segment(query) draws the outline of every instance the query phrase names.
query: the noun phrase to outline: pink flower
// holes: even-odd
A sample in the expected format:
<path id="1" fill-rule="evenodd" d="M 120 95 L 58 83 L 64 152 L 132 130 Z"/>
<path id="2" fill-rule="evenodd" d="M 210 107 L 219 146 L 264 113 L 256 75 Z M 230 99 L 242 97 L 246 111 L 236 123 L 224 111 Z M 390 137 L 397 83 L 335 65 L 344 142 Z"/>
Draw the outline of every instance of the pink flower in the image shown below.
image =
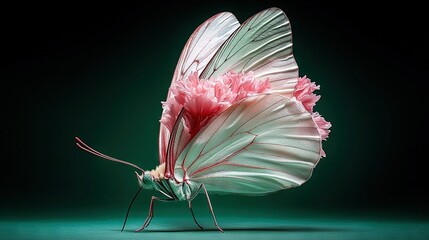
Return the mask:
<path id="1" fill-rule="evenodd" d="M 326 140 L 329 136 L 330 130 L 329 130 L 331 126 L 332 126 L 330 122 L 326 121 L 318 112 L 314 112 L 312 116 L 314 121 L 318 127 L 318 131 L 320 135 L 322 140 Z M 322 157 L 326 157 L 326 154 L 322 147 L 321 151 L 321 155 Z"/>
<path id="2" fill-rule="evenodd" d="M 317 112 L 313 113 L 313 109 L 317 102 L 320 98 L 320 96 L 313 93 L 315 90 L 319 90 L 320 86 L 317 85 L 305 76 L 299 79 L 297 84 L 293 95 L 297 100 L 301 102 L 308 112 L 312 113 L 313 120 L 316 124 L 318 128 L 318 131 L 320 135 L 322 140 L 326 140 L 328 138 L 330 131 L 331 123 L 327 121 Z M 326 157 L 325 152 L 321 148 L 321 156 Z"/>
<path id="3" fill-rule="evenodd" d="M 174 125 L 176 119 L 181 109 L 185 109 L 184 123 L 187 131 L 192 137 L 199 132 L 201 128 L 205 126 L 212 118 L 236 102 L 255 94 L 263 93 L 270 88 L 270 83 L 268 79 L 264 81 L 258 80 L 253 76 L 253 72 L 243 73 L 238 73 L 229 72 L 217 78 L 212 78 L 207 80 L 203 79 L 199 79 L 198 74 L 194 71 L 187 80 L 174 82 L 170 89 L 172 94 L 163 105 L 164 112 L 160 122 L 166 126 L 171 131 Z"/>
<path id="4" fill-rule="evenodd" d="M 305 76 L 303 77 L 298 79 L 298 82 L 295 88 L 294 95 L 297 100 L 301 101 L 304 106 L 309 112 L 313 112 L 313 108 L 318 100 L 321 98 L 317 95 L 313 93 L 315 90 L 319 90 L 321 86 L 318 86 L 308 78 Z"/>
<path id="5" fill-rule="evenodd" d="M 314 112 L 312 116 L 315 123 L 317 124 L 319 133 L 321 136 L 322 140 L 326 140 L 329 136 L 330 130 L 329 130 L 331 126 L 332 126 L 330 122 L 327 122 L 318 112 Z"/>

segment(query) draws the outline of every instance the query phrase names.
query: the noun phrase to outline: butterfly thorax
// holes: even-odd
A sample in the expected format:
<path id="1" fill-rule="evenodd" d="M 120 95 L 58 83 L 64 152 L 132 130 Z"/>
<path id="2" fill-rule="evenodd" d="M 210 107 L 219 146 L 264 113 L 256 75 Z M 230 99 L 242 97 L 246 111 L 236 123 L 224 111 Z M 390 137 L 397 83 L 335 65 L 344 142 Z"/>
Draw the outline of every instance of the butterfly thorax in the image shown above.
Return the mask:
<path id="1" fill-rule="evenodd" d="M 163 177 L 161 178 L 156 178 L 150 171 L 146 171 L 140 175 L 136 173 L 139 185 L 145 189 L 148 189 L 157 191 L 171 200 L 178 201 L 192 200 L 196 195 L 200 186 L 197 183 L 190 181 L 177 182 L 173 177 L 168 179 Z"/>

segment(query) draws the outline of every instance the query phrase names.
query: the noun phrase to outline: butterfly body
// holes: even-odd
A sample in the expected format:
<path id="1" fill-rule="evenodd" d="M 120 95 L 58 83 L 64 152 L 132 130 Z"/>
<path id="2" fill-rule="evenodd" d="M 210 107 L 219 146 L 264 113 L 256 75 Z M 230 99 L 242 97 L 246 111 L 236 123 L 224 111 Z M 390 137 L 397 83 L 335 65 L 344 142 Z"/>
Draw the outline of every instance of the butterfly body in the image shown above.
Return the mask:
<path id="1" fill-rule="evenodd" d="M 160 193 L 162 195 L 167 199 L 173 201 L 191 201 L 197 194 L 201 184 L 196 183 L 188 180 L 180 182 L 177 181 L 173 178 L 154 178 L 148 170 L 140 175 L 136 172 L 137 177 L 139 186 L 149 190 L 153 190 Z"/>

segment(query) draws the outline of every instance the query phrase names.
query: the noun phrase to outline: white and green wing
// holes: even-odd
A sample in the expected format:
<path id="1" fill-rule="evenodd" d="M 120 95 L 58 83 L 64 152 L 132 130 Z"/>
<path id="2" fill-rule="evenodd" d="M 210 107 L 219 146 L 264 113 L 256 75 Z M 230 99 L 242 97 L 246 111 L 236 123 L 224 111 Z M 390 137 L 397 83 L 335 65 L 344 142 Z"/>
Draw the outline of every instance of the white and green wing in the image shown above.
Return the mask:
<path id="1" fill-rule="evenodd" d="M 217 14 L 207 20 L 196 29 L 187 41 L 181 54 L 175 70 L 171 84 L 177 81 L 187 81 L 187 79 L 192 72 L 196 72 L 201 73 L 208 63 L 223 44 L 240 25 L 238 21 L 232 13 L 226 12 Z M 164 163 L 166 160 L 166 155 L 170 133 L 168 129 L 162 124 L 160 124 L 159 143 L 159 157 L 160 163 Z M 169 89 L 167 98 L 171 97 L 171 93 Z"/>
<path id="2" fill-rule="evenodd" d="M 233 105 L 216 117 L 189 142 L 176 161 L 174 169 L 174 177 L 180 181 L 190 181 L 204 184 L 209 191 L 222 194 L 229 193 L 247 195 L 260 195 L 301 185 L 310 178 L 313 170 L 320 158 L 321 140 L 317 127 L 313 120 L 311 115 L 299 102 L 277 94 L 263 94 L 242 100 Z"/>
<path id="3" fill-rule="evenodd" d="M 277 8 L 269 8 L 254 15 L 241 25 L 228 39 L 217 52 L 200 75 L 200 78 L 209 79 L 207 78 L 221 76 L 229 71 L 240 72 L 246 72 L 253 71 L 255 77 L 264 80 L 269 78 L 273 90 L 287 97 L 292 97 L 293 92 L 298 79 L 298 67 L 293 55 L 292 48 L 292 37 L 291 26 L 289 20 L 283 11 Z"/>

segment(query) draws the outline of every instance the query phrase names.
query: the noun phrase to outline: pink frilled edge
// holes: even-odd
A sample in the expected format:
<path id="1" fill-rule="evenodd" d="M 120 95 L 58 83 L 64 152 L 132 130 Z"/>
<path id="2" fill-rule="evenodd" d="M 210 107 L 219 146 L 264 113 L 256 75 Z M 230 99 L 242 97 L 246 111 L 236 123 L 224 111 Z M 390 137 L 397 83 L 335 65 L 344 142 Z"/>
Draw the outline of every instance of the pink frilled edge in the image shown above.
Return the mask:
<path id="1" fill-rule="evenodd" d="M 270 88 L 270 84 L 269 80 L 261 81 L 257 79 L 253 76 L 253 72 L 245 73 L 237 73 L 229 72 L 218 78 L 211 78 L 207 80 L 200 80 L 196 72 L 189 76 L 188 81 L 175 81 L 170 88 L 173 97 L 168 98 L 163 104 L 164 113 L 161 119 L 161 123 L 163 124 L 171 131 L 174 125 L 176 118 L 183 106 L 185 110 L 184 123 L 186 129 L 191 135 L 191 137 L 195 136 L 203 126 L 209 122 L 211 118 L 215 116 L 236 102 L 248 96 L 265 92 Z"/>
<path id="2" fill-rule="evenodd" d="M 207 80 L 203 80 L 199 79 L 198 74 L 195 72 L 189 76 L 188 81 L 179 81 L 173 82 L 170 88 L 172 96 L 162 103 L 164 112 L 160 121 L 171 133 L 177 116 L 183 107 L 185 110 L 184 123 L 186 131 L 191 135 L 191 138 L 197 134 L 212 118 L 236 102 L 253 95 L 269 92 L 270 88 L 270 84 L 269 79 L 263 80 L 257 79 L 253 76 L 253 72 L 243 73 L 239 73 L 229 72 L 218 78 L 211 78 Z M 317 124 L 322 140 L 325 140 L 329 135 L 331 124 L 324 119 L 319 113 L 313 111 L 314 106 L 321 97 L 312 92 L 321 88 L 308 78 L 304 76 L 305 77 L 299 78 L 293 95 L 312 115 L 314 122 Z M 323 157 L 327 156 L 322 149 L 321 155 Z"/>
<path id="3" fill-rule="evenodd" d="M 312 114 L 313 120 L 316 124 L 318 126 L 318 130 L 322 140 L 326 140 L 328 138 L 330 131 L 331 123 L 327 121 L 317 112 L 313 112 L 313 109 L 317 102 L 320 98 L 320 96 L 313 93 L 315 90 L 319 90 L 321 86 L 317 85 L 305 76 L 299 79 L 297 84 L 293 95 L 297 100 L 301 102 L 306 109 L 308 111 Z M 322 148 L 321 153 L 321 157 L 327 157 L 325 153 Z"/>

